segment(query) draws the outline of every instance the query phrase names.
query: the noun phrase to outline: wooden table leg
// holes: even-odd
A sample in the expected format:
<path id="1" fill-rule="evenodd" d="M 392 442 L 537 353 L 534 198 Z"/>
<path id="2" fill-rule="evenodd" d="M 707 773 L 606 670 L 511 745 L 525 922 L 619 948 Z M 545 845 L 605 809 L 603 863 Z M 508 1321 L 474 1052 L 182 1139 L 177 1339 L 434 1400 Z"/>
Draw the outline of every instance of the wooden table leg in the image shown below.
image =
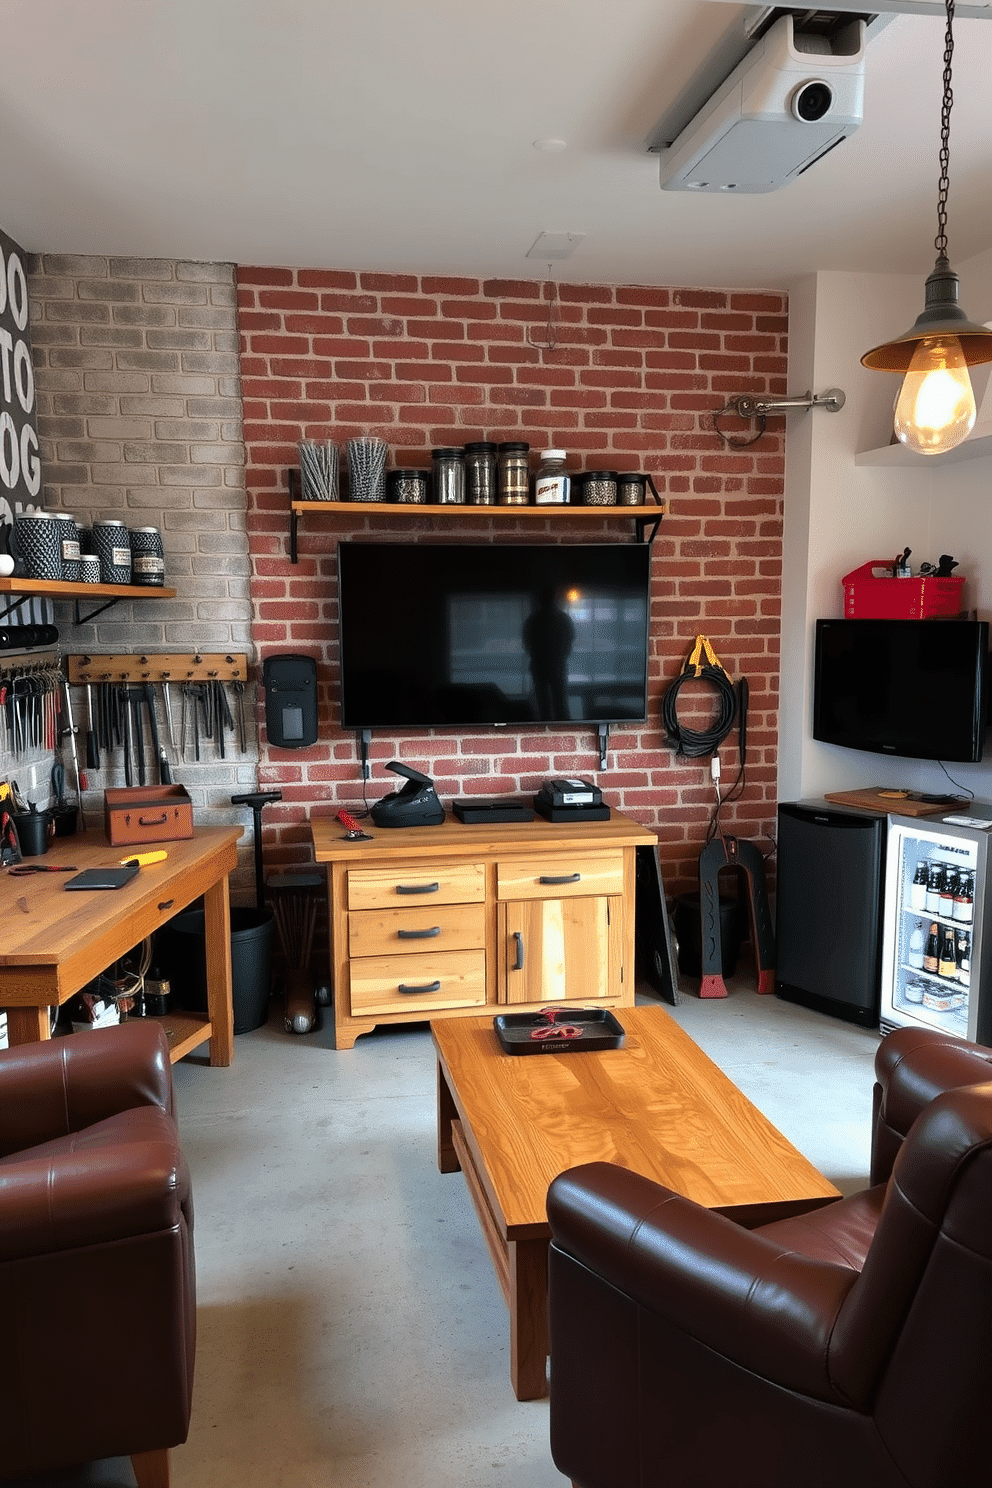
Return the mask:
<path id="1" fill-rule="evenodd" d="M 437 1068 L 438 1146 L 438 1168 L 441 1173 L 459 1172 L 461 1166 L 452 1143 L 452 1122 L 458 1115 L 442 1066 L 439 1061 Z"/>
<path id="2" fill-rule="evenodd" d="M 6 1008 L 8 1047 L 50 1039 L 50 1025 L 49 1008 L 45 1007 L 10 1007 Z"/>
<path id="3" fill-rule="evenodd" d="M 215 1066 L 229 1066 L 233 1059 L 233 1020 L 231 934 L 229 884 L 227 874 L 222 874 L 219 880 L 204 892 L 207 1000 L 212 1032 L 210 1042 L 210 1065 Z"/>
<path id="4" fill-rule="evenodd" d="M 548 1342 L 547 1305 L 548 1239 L 509 1241 L 509 1301 L 511 1344 L 511 1383 L 518 1400 L 537 1399 L 547 1395 L 547 1368 Z"/>

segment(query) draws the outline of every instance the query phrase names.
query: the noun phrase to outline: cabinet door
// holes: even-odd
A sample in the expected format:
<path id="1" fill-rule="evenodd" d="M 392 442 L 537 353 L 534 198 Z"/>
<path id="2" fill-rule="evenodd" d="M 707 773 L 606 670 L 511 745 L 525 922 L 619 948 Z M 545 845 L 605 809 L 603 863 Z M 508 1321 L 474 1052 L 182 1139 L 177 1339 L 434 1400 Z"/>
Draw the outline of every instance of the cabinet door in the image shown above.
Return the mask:
<path id="1" fill-rule="evenodd" d="M 594 898 L 532 899 L 500 904 L 499 917 L 501 948 L 499 998 L 505 1004 L 548 1003 L 566 1001 L 578 1004 L 619 997 L 621 981 L 621 896 L 603 896 Z"/>

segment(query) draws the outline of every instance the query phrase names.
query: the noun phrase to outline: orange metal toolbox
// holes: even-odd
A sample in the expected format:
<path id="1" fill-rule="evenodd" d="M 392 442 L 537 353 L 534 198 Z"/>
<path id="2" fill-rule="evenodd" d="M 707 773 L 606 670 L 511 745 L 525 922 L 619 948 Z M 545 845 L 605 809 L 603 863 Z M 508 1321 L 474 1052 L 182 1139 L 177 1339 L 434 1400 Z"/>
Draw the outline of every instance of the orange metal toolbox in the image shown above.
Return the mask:
<path id="1" fill-rule="evenodd" d="M 173 784 L 105 790 L 105 831 L 110 844 L 130 846 L 145 843 L 192 838 L 193 834 L 192 802 L 184 785 Z"/>
<path id="2" fill-rule="evenodd" d="M 892 560 L 870 560 L 844 577 L 844 618 L 873 619 L 919 619 L 957 616 L 962 608 L 963 578 L 915 576 L 910 578 L 895 578 L 891 576 Z M 876 576 L 875 569 L 885 570 L 887 576 Z"/>

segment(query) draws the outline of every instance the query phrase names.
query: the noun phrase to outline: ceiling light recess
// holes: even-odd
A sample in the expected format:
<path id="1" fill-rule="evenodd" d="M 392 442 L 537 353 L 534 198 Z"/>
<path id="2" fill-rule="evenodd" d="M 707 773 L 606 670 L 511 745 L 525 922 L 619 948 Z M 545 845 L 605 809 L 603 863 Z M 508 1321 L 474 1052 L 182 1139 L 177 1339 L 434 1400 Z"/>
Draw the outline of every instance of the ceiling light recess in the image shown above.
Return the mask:
<path id="1" fill-rule="evenodd" d="M 538 259 L 545 263 L 549 264 L 567 259 L 585 238 L 586 234 L 580 233 L 546 231 L 541 233 L 526 253 L 526 257 Z"/>

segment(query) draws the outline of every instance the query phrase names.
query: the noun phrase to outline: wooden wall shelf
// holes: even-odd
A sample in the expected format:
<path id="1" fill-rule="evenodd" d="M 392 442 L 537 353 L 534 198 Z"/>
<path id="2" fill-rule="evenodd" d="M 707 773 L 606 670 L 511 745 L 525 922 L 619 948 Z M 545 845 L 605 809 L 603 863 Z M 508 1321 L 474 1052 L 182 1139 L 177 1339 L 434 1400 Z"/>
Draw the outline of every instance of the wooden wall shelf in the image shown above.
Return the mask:
<path id="1" fill-rule="evenodd" d="M 660 497 L 654 501 L 637 506 L 623 505 L 606 506 L 564 505 L 495 505 L 367 502 L 291 500 L 290 557 L 294 565 L 298 560 L 298 525 L 301 514 L 315 513 L 351 521 L 364 516 L 388 516 L 405 525 L 419 518 L 428 517 L 441 523 L 466 521 L 478 523 L 489 523 L 508 520 L 566 522 L 618 521 L 634 523 L 638 541 L 652 541 L 661 522 L 668 512 L 668 499 Z M 290 494 L 299 488 L 298 472 L 290 471 Z"/>
<path id="2" fill-rule="evenodd" d="M 128 599 L 174 598 L 176 592 L 174 588 L 158 586 L 77 583 L 16 577 L 0 577 L 0 595 L 16 596 L 0 611 L 0 621 L 23 599 L 36 597 L 54 600 L 76 600 L 76 624 L 86 623 L 118 601 Z M 81 598 L 102 599 L 108 601 L 84 617 L 79 614 L 79 602 Z"/>

